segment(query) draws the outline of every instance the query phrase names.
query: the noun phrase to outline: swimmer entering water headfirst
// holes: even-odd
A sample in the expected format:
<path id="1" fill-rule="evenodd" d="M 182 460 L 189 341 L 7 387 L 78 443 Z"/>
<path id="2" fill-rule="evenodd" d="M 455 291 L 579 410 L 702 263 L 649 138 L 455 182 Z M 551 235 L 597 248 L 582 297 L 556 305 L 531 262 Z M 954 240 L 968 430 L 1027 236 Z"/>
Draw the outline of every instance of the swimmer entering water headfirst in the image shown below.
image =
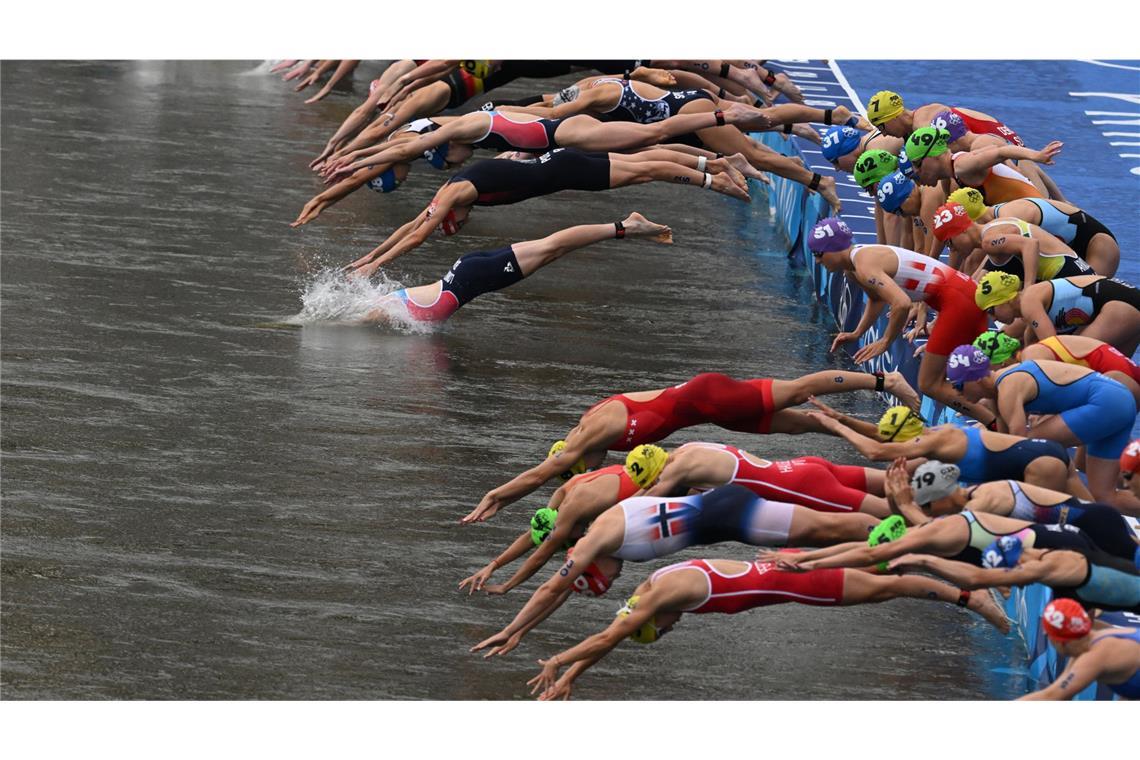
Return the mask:
<path id="1" fill-rule="evenodd" d="M 652 222 L 635 212 L 621 222 L 604 224 L 580 225 L 562 230 L 539 240 L 521 242 L 493 251 L 467 253 L 458 259 L 443 278 L 431 284 L 402 289 L 385 297 L 378 306 L 363 317 L 364 322 L 385 322 L 395 320 L 418 322 L 443 322 L 462 306 L 482 294 L 508 287 L 572 251 L 608 239 L 630 237 L 645 237 L 659 243 L 672 243 L 672 234 L 669 227 Z"/>

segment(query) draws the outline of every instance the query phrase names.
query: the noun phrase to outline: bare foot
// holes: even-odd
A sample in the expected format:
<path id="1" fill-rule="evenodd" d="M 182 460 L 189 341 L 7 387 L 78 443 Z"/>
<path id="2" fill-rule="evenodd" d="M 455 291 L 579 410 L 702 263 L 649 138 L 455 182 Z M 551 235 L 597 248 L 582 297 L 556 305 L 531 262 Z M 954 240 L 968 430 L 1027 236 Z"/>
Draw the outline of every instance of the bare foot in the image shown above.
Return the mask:
<path id="1" fill-rule="evenodd" d="M 765 130 L 773 127 L 770 119 L 762 110 L 751 105 L 740 103 L 729 103 L 722 109 L 725 120 L 727 124 L 738 126 L 743 129 L 752 130 Z"/>
<path id="2" fill-rule="evenodd" d="M 737 153 L 716 160 L 724 162 L 734 168 L 745 176 L 765 183 L 770 184 L 770 180 L 765 173 L 761 172 L 749 163 L 746 157 L 741 153 Z M 714 162 L 710 160 L 709 162 L 710 166 Z"/>
<path id="3" fill-rule="evenodd" d="M 777 73 L 775 76 L 774 88 L 784 94 L 790 100 L 797 103 L 804 103 L 804 97 L 801 91 L 784 73 Z"/>
<path id="4" fill-rule="evenodd" d="M 988 589 L 980 589 L 972 592 L 966 607 L 984 618 L 1005 635 L 1010 631 L 1010 623 L 1004 611 L 994 600 Z"/>
<path id="5" fill-rule="evenodd" d="M 647 67 L 643 66 L 639 66 L 630 73 L 630 79 L 636 80 L 662 88 L 669 88 L 677 86 L 677 82 L 673 74 L 667 70 Z"/>
<path id="6" fill-rule="evenodd" d="M 818 145 L 822 145 L 822 140 L 818 132 L 810 126 L 806 124 L 794 124 L 791 131 L 797 136 Z"/>
<path id="7" fill-rule="evenodd" d="M 748 185 L 744 173 L 737 169 L 728 161 L 724 158 L 708 160 L 706 165 L 709 171 L 713 173 L 727 173 L 738 186 L 747 191 Z"/>
<path id="8" fill-rule="evenodd" d="M 727 173 L 711 174 L 712 182 L 710 189 L 725 194 L 746 202 L 750 202 L 750 196 L 745 188 L 743 189 L 734 182 Z"/>
<path id="9" fill-rule="evenodd" d="M 905 405 L 917 412 L 921 405 L 921 400 L 918 394 L 909 384 L 901 373 L 897 371 L 892 371 L 884 374 L 884 389 L 896 397 Z"/>
<path id="10" fill-rule="evenodd" d="M 638 212 L 632 212 L 622 223 L 627 236 L 640 237 L 646 237 L 656 242 L 672 244 L 673 240 L 671 229 L 667 226 L 651 222 Z"/>

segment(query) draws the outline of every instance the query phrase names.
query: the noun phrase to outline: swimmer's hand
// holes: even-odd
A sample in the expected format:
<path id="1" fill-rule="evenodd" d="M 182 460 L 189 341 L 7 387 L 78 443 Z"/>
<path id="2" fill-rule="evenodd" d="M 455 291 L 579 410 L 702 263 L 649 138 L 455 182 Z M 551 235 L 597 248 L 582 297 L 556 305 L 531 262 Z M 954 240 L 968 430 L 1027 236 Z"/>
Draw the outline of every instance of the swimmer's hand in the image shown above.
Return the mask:
<path id="1" fill-rule="evenodd" d="M 893 499 L 896 504 L 900 503 L 909 504 L 914 503 L 914 494 L 907 468 L 907 461 L 905 457 L 899 457 L 894 460 L 887 470 L 884 481 L 884 491 L 887 497 Z"/>
<path id="2" fill-rule="evenodd" d="M 464 579 L 459 583 L 458 588 L 461 589 L 468 588 L 469 596 L 476 591 L 483 590 L 486 583 L 491 577 L 495 569 L 494 565 L 490 563 L 474 574 Z"/>
<path id="3" fill-rule="evenodd" d="M 796 554 L 783 554 L 776 560 L 776 568 L 779 570 L 794 572 L 805 572 L 811 569 L 809 561 L 802 564 Z"/>
<path id="4" fill-rule="evenodd" d="M 542 666 L 540 674 L 526 682 L 532 687 L 530 692 L 532 695 L 538 692 L 544 693 L 555 685 L 558 680 L 559 663 L 556 655 L 548 660 L 537 659 L 538 664 Z"/>
<path id="5" fill-rule="evenodd" d="M 327 206 L 321 201 L 315 198 L 305 204 L 298 217 L 289 225 L 294 228 L 304 225 L 316 218 L 323 210 Z"/>
<path id="6" fill-rule="evenodd" d="M 521 640 L 521 633 L 515 633 L 504 644 L 491 648 L 484 656 L 485 659 L 494 656 L 499 656 L 504 655 L 515 649 L 519 644 Z"/>
<path id="7" fill-rule="evenodd" d="M 767 548 L 765 548 L 758 551 L 756 555 L 756 561 L 764 563 L 773 563 L 778 561 L 782 555 L 780 551 Z"/>
<path id="8" fill-rule="evenodd" d="M 828 405 L 821 401 L 813 395 L 809 395 L 807 401 L 817 408 L 823 414 L 835 420 L 840 421 L 844 415 Z"/>
<path id="9" fill-rule="evenodd" d="M 840 346 L 845 343 L 858 338 L 859 334 L 852 332 L 840 331 L 836 336 L 831 346 L 830 351 L 833 352 Z"/>
<path id="10" fill-rule="evenodd" d="M 493 495 L 490 491 L 483 498 L 477 507 L 459 521 L 462 524 L 484 521 L 495 515 L 501 506 L 500 500 Z"/>
<path id="11" fill-rule="evenodd" d="M 1059 141 L 1052 141 L 1041 150 L 1036 153 L 1032 160 L 1039 164 L 1054 165 L 1053 158 L 1060 153 L 1063 147 L 1064 143 Z"/>
<path id="12" fill-rule="evenodd" d="M 538 697 L 540 701 L 568 700 L 570 698 L 572 689 L 572 680 L 568 680 L 567 675 L 561 678 Z"/>
<path id="13" fill-rule="evenodd" d="M 830 431 L 835 432 L 842 431 L 844 427 L 839 420 L 823 413 L 811 411 L 807 411 L 806 414 L 810 417 L 818 421 L 821 426 Z"/>
<path id="14" fill-rule="evenodd" d="M 889 349 L 889 345 L 885 339 L 881 338 L 864 346 L 854 354 L 853 359 L 856 363 L 861 363 L 869 361 L 883 354 Z"/>
<path id="15" fill-rule="evenodd" d="M 484 587 L 483 589 L 486 594 L 491 595 L 504 595 L 510 591 L 506 584 L 492 584 Z"/>
<path id="16" fill-rule="evenodd" d="M 510 636 L 501 631 L 493 635 L 473 646 L 468 651 L 472 653 L 480 651 L 489 647 L 497 647 L 506 643 Z"/>

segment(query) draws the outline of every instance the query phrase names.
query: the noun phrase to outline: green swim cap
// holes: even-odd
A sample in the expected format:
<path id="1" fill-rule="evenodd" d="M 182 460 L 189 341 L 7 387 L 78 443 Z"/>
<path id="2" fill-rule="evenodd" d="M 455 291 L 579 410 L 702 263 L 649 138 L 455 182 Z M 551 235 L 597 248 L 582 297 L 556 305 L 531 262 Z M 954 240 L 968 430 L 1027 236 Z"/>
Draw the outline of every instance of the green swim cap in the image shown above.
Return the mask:
<path id="1" fill-rule="evenodd" d="M 891 515 L 881 521 L 870 533 L 868 537 L 868 545 L 872 547 L 898 540 L 904 536 L 906 532 L 905 520 L 899 515 Z M 880 562 L 877 567 L 880 572 L 885 572 L 888 567 L 887 562 Z"/>
<path id="2" fill-rule="evenodd" d="M 554 526 L 557 514 L 556 510 L 544 506 L 536 511 L 530 522 L 531 528 L 531 539 L 535 546 L 540 545 L 552 531 Z"/>
<path id="3" fill-rule="evenodd" d="M 989 358 L 992 364 L 1000 364 L 1006 362 L 1018 352 L 1021 347 L 1020 340 L 1001 331 L 995 330 L 987 330 L 974 340 L 973 345 Z"/>
<path id="4" fill-rule="evenodd" d="M 928 157 L 937 157 L 947 152 L 950 134 L 948 130 L 929 126 L 914 130 L 905 142 L 905 153 L 912 163 L 917 163 Z"/>
<path id="5" fill-rule="evenodd" d="M 865 189 L 875 184 L 885 177 L 897 171 L 899 157 L 881 148 L 862 152 L 855 163 L 853 174 L 856 183 Z"/>

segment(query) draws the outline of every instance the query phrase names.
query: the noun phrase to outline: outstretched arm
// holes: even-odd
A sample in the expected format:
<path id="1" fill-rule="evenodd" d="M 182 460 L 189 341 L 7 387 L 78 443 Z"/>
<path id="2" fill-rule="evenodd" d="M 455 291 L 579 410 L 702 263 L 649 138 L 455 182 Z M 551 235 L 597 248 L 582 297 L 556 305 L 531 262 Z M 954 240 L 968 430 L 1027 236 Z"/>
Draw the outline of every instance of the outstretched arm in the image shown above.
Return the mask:
<path id="1" fill-rule="evenodd" d="M 371 180 L 382 174 L 390 168 L 386 166 L 376 166 L 369 169 L 354 173 L 328 188 L 307 202 L 296 219 L 290 226 L 295 227 L 301 226 L 313 220 L 328 207 L 334 204 Z"/>
<path id="2" fill-rule="evenodd" d="M 527 495 L 551 479 L 569 470 L 587 451 L 609 443 L 599 439 L 604 437 L 604 431 L 596 427 L 591 419 L 581 423 L 567 435 L 566 446 L 559 456 L 549 457 L 506 483 L 488 492 L 474 509 L 459 522 L 465 524 L 488 519 L 503 507 Z"/>
<path id="3" fill-rule="evenodd" d="M 1004 586 L 1022 586 L 1042 580 L 1045 574 L 1046 566 L 1038 560 L 1024 562 L 1015 568 L 984 568 L 960 561 L 919 553 L 907 554 L 908 546 L 902 546 L 903 551 L 893 553 L 891 558 L 897 558 L 887 566 L 889 570 L 920 570 L 937 575 L 962 589 L 967 590 Z M 908 537 L 904 536 L 897 544 L 901 545 Z"/>
<path id="4" fill-rule="evenodd" d="M 865 436 L 824 414 L 816 412 L 807 412 L 818 419 L 821 425 L 834 434 L 847 440 L 864 456 L 873 461 L 889 461 L 899 457 L 910 459 L 929 455 L 932 446 L 931 435 L 922 435 L 905 442 L 884 442 Z"/>
<path id="5" fill-rule="evenodd" d="M 505 550 L 476 573 L 462 580 L 459 584 L 459 589 L 468 588 L 469 595 L 484 588 L 485 583 L 489 580 L 495 570 L 508 564 L 525 554 L 533 545 L 529 531 L 524 531 Z"/>
<path id="6" fill-rule="evenodd" d="M 1062 150 L 1063 142 L 1053 141 L 1039 151 L 1013 145 L 993 146 L 969 152 L 957 159 L 956 170 L 960 175 L 985 173 L 989 169 L 1001 162 L 1008 160 L 1028 160 L 1049 165 L 1054 163 L 1053 158 Z"/>
<path id="7" fill-rule="evenodd" d="M 527 683 L 532 686 L 532 693 L 538 692 L 544 694 L 559 681 L 558 672 L 564 666 L 581 663 L 582 667 L 576 669 L 574 677 L 562 684 L 568 690 L 574 679 L 620 644 L 622 640 L 632 635 L 651 619 L 656 612 L 656 608 L 647 604 L 640 604 L 627 616 L 619 616 L 604 630 L 589 637 L 577 645 L 555 655 L 547 660 L 539 660 L 539 664 L 543 666 L 542 672 Z"/>
<path id="8" fill-rule="evenodd" d="M 398 78 L 394 84 L 398 89 L 386 103 L 386 107 L 390 109 L 394 108 L 416 90 L 442 79 L 447 76 L 459 66 L 460 60 L 429 60 L 414 69 L 410 72 Z"/>
<path id="9" fill-rule="evenodd" d="M 359 64 L 361 60 L 340 60 L 336 69 L 328 81 L 317 94 L 306 100 L 304 104 L 309 104 L 317 102 L 327 96 L 331 91 L 334 86 L 347 76 L 351 74 Z"/>
<path id="10" fill-rule="evenodd" d="M 489 647 L 498 647 L 513 639 L 515 644 L 528 631 L 548 616 L 564 602 L 573 586 L 575 579 L 580 576 L 593 560 L 595 555 L 580 543 L 575 552 L 584 556 L 568 558 L 561 568 L 550 578 L 539 587 L 507 626 L 497 633 L 472 647 L 470 651 L 474 652 Z M 488 655 L 495 653 L 493 649 Z"/>
<path id="11" fill-rule="evenodd" d="M 534 551 L 508 581 L 494 588 L 488 587 L 486 592 L 494 594 L 504 594 L 527 580 L 546 564 L 549 560 L 570 538 L 572 532 L 574 520 L 566 518 L 560 509 L 553 530 Z M 526 538 L 530 541 L 528 532 Z"/>

